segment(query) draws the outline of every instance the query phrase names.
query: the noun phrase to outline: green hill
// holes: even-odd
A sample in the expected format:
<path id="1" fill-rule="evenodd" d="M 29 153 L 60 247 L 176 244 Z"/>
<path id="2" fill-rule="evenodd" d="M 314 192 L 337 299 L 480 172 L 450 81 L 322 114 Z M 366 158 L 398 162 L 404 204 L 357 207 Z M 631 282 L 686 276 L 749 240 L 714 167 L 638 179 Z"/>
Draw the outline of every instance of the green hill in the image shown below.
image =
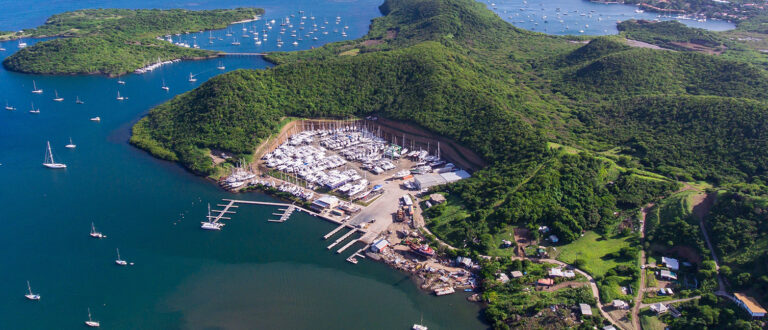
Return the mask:
<path id="1" fill-rule="evenodd" d="M 44 25 L 32 30 L 25 30 L 13 37 L 33 37 L 56 36 L 63 38 L 41 42 L 18 51 L 4 60 L 2 65 L 9 70 L 26 73 L 49 74 L 60 74 L 97 73 L 113 75 L 120 75 L 162 60 L 197 58 L 215 56 L 216 52 L 177 46 L 155 38 L 163 35 L 221 28 L 232 22 L 252 18 L 263 13 L 263 9 L 247 8 L 240 8 L 231 10 L 211 10 L 207 11 L 169 10 L 92 9 L 69 12 L 55 15 L 48 19 Z"/>

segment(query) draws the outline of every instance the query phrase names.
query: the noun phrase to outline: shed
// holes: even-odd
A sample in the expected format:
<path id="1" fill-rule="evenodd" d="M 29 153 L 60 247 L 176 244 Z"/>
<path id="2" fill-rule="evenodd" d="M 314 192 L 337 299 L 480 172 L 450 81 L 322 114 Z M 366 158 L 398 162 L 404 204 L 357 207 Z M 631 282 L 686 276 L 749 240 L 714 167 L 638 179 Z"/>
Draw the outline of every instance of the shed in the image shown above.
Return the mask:
<path id="1" fill-rule="evenodd" d="M 582 315 L 587 316 L 592 316 L 592 310 L 590 306 L 588 304 L 580 303 L 579 306 L 580 310 Z"/>
<path id="2" fill-rule="evenodd" d="M 430 201 L 434 204 L 439 204 L 445 202 L 446 200 L 445 196 L 441 194 L 431 194 L 430 197 Z"/>
<path id="3" fill-rule="evenodd" d="M 677 280 L 677 276 L 675 273 L 668 270 L 661 270 L 660 272 L 660 276 L 662 279 L 671 280 Z"/>
<path id="4" fill-rule="evenodd" d="M 614 308 L 619 309 L 626 309 L 629 307 L 628 303 L 622 300 L 620 300 L 616 299 L 618 300 L 613 300 L 612 305 Z"/>
<path id="5" fill-rule="evenodd" d="M 459 170 L 459 171 L 440 173 L 439 176 L 441 176 L 445 181 L 449 183 L 454 182 L 471 177 L 471 175 L 467 172 L 463 170 Z"/>
<path id="6" fill-rule="evenodd" d="M 677 259 L 665 257 L 662 257 L 661 260 L 662 260 L 662 264 L 666 266 L 668 268 L 675 271 L 679 270 L 679 262 Z"/>
<path id="7" fill-rule="evenodd" d="M 335 207 L 339 202 L 339 200 L 336 196 L 325 195 L 312 202 L 310 208 L 316 211 L 321 211 L 326 209 Z"/>
<path id="8" fill-rule="evenodd" d="M 739 305 L 743 308 L 753 317 L 764 317 L 767 313 L 765 309 L 753 298 L 745 295 L 741 293 L 733 293 Z"/>
<path id="9" fill-rule="evenodd" d="M 468 267 L 468 268 L 473 266 L 473 262 L 470 258 L 464 257 L 457 257 L 456 260 L 456 264 L 460 266 Z"/>
<path id="10" fill-rule="evenodd" d="M 501 282 L 502 283 L 507 283 L 509 281 L 509 277 L 504 273 L 502 273 L 497 276 L 497 280 Z"/>
<path id="11" fill-rule="evenodd" d="M 523 273 L 520 271 L 513 271 L 510 273 L 513 278 L 519 278 L 523 276 Z"/>
<path id="12" fill-rule="evenodd" d="M 539 279 L 537 282 L 538 285 L 546 286 L 550 286 L 554 284 L 554 280 L 550 278 L 542 278 L 544 279 Z"/>
<path id="13" fill-rule="evenodd" d="M 551 268 L 548 272 L 548 276 L 553 277 L 562 277 L 563 275 L 562 269 L 560 268 Z"/>
<path id="14" fill-rule="evenodd" d="M 616 330 L 616 328 L 612 325 L 608 325 L 602 328 L 604 330 Z"/>
<path id="15" fill-rule="evenodd" d="M 371 245 L 371 250 L 374 252 L 380 252 L 386 248 L 388 247 L 389 243 L 386 239 L 381 239 L 373 243 L 372 247 Z"/>
<path id="16" fill-rule="evenodd" d="M 448 182 L 444 178 L 437 174 L 421 174 L 414 177 L 414 183 L 418 189 L 426 189 L 435 186 L 445 184 Z"/>

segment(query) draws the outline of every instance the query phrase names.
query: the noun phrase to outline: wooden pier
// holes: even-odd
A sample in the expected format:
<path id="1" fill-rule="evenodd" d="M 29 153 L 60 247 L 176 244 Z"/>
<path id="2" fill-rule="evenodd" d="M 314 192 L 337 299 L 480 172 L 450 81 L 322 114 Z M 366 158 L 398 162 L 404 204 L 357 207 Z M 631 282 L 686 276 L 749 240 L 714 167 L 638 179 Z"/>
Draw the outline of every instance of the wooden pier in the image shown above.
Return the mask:
<path id="1" fill-rule="evenodd" d="M 236 203 L 234 201 L 230 201 L 227 205 L 221 204 L 217 204 L 217 206 L 222 206 L 225 208 L 222 210 L 211 210 L 211 212 L 219 212 L 219 214 L 214 216 L 211 215 L 207 216 L 211 222 L 216 223 L 223 219 L 227 220 L 231 219 L 230 217 L 226 217 L 223 215 L 228 214 L 232 214 L 236 213 L 233 211 L 229 211 L 230 208 L 236 208 L 239 206 L 233 205 Z"/>
<path id="2" fill-rule="evenodd" d="M 332 248 L 340 243 L 346 239 L 350 236 L 358 231 L 358 229 L 356 228 L 354 228 L 338 239 L 333 243 L 326 248 L 329 250 L 333 249 Z"/>
<path id="3" fill-rule="evenodd" d="M 277 220 L 271 219 L 267 220 L 270 222 L 284 222 L 288 220 L 288 219 L 292 214 L 296 208 L 296 207 L 292 205 L 285 209 L 280 209 L 280 211 L 285 211 L 282 213 L 273 213 L 273 215 L 277 215 L 281 218 Z"/>
<path id="4" fill-rule="evenodd" d="M 345 250 L 354 244 L 360 241 L 360 239 L 359 238 L 351 241 L 335 252 L 338 254 L 342 253 Z"/>
<path id="5" fill-rule="evenodd" d="M 335 234 L 343 228 L 347 226 L 344 224 L 342 224 L 324 236 L 323 237 L 324 240 L 326 240 Z"/>

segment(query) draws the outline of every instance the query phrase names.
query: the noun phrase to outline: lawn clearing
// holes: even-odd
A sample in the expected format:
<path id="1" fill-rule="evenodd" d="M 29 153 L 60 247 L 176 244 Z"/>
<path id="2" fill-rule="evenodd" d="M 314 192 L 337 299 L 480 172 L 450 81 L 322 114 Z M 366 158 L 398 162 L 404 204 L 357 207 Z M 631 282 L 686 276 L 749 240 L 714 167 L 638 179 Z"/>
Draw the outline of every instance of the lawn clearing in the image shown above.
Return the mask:
<path id="1" fill-rule="evenodd" d="M 583 270 L 593 275 L 598 275 L 602 276 L 609 270 L 619 265 L 635 266 L 635 261 L 620 261 L 613 259 L 602 258 L 607 254 L 619 251 L 621 248 L 630 246 L 629 237 L 611 238 L 604 238 L 592 231 L 588 231 L 584 236 L 569 244 L 557 248 L 561 251 L 556 260 L 559 260 L 571 264 L 577 259 L 583 259 L 586 263 Z"/>

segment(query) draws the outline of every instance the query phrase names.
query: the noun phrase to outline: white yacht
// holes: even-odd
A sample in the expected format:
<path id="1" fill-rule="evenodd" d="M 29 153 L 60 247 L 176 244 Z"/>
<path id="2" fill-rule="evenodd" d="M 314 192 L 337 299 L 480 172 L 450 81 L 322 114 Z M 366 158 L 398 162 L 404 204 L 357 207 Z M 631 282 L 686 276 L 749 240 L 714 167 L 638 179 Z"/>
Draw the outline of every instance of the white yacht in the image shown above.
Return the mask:
<path id="1" fill-rule="evenodd" d="M 221 70 L 225 70 L 226 68 L 220 60 L 219 62 L 219 66 L 218 64 L 217 69 Z"/>
<path id="2" fill-rule="evenodd" d="M 94 238 L 100 239 L 102 238 L 106 238 L 107 236 L 102 234 L 101 232 L 96 231 L 94 223 L 92 221 L 91 231 L 89 235 Z M 118 258 L 119 260 L 119 257 Z"/>
<path id="3" fill-rule="evenodd" d="M 65 145 L 65 148 L 71 149 L 75 149 L 76 147 L 75 143 L 74 145 L 70 136 L 69 143 L 70 144 Z"/>
<path id="4" fill-rule="evenodd" d="M 99 122 L 100 122 L 101 119 L 99 119 L 101 118 L 97 116 L 97 117 L 90 118 L 90 121 Z"/>
<path id="5" fill-rule="evenodd" d="M 28 294 L 25 294 L 25 297 L 30 300 L 36 301 L 41 299 L 41 296 L 38 294 L 34 294 L 31 289 L 30 283 L 31 282 L 27 281 L 28 289 Z"/>
<path id="6" fill-rule="evenodd" d="M 117 253 L 117 258 L 114 263 L 120 266 L 126 266 L 128 265 L 127 261 L 121 259 L 119 252 L 119 249 L 116 249 Z"/>
<path id="7" fill-rule="evenodd" d="M 36 83 L 33 79 L 33 88 L 32 93 L 38 94 L 42 94 L 43 92 L 43 90 L 42 89 L 38 89 L 36 86 Z"/>
<path id="8" fill-rule="evenodd" d="M 32 101 L 31 105 L 32 107 L 30 111 L 28 112 L 35 114 L 39 114 L 40 112 L 39 108 L 37 109 L 35 109 L 34 104 Z"/>
<path id="9" fill-rule="evenodd" d="M 48 140 L 47 145 L 45 160 L 43 166 L 53 169 L 62 169 L 67 167 L 65 164 L 61 163 L 55 163 L 52 153 L 50 145 L 50 143 Z"/>
<path id="10" fill-rule="evenodd" d="M 13 111 L 17 109 L 16 108 L 9 105 L 7 101 L 6 103 L 5 110 Z"/>
<path id="11" fill-rule="evenodd" d="M 125 100 L 125 97 L 121 96 L 119 92 L 119 90 L 118 90 L 116 99 L 119 101 L 121 101 Z"/>
<path id="12" fill-rule="evenodd" d="M 221 228 L 225 224 L 213 222 L 212 219 L 210 208 L 210 204 L 208 204 L 208 212 L 207 221 L 201 222 L 201 228 L 205 230 L 221 230 Z"/>
<path id="13" fill-rule="evenodd" d="M 100 322 L 98 321 L 94 321 L 92 318 L 91 313 L 89 307 L 88 309 L 88 321 L 85 321 L 85 324 L 89 327 L 100 327 Z"/>
<path id="14" fill-rule="evenodd" d="M 169 91 L 169 87 L 166 84 L 163 78 L 163 84 L 161 88 L 166 91 Z"/>
<path id="15" fill-rule="evenodd" d="M 117 83 L 121 85 L 125 85 L 126 84 L 125 81 L 124 81 L 120 79 L 118 79 Z"/>
<path id="16" fill-rule="evenodd" d="M 76 100 L 75 103 L 78 104 L 84 104 L 84 102 L 78 98 L 80 97 L 78 96 L 76 96 Z"/>
<path id="17" fill-rule="evenodd" d="M 23 48 L 27 47 L 27 43 L 25 42 L 19 41 L 18 46 L 19 49 L 23 49 Z"/>
<path id="18" fill-rule="evenodd" d="M 55 98 L 52 100 L 58 102 L 62 102 L 64 99 L 63 98 L 58 96 L 57 90 L 55 90 Z"/>
<path id="19" fill-rule="evenodd" d="M 190 73 L 188 81 L 191 82 L 195 82 L 197 81 L 197 77 L 196 79 L 195 76 L 191 73 Z"/>

